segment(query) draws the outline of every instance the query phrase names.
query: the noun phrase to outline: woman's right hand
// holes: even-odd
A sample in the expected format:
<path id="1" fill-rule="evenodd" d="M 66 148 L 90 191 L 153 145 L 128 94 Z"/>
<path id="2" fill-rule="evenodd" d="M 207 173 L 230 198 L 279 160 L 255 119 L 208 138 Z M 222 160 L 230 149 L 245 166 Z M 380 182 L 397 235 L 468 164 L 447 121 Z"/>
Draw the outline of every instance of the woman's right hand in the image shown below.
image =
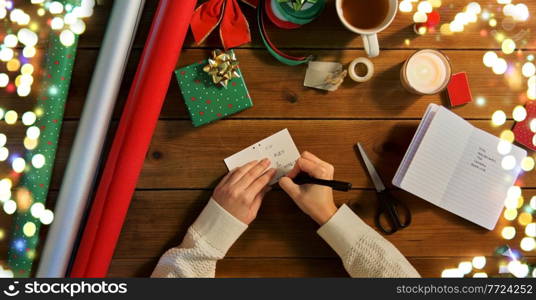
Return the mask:
<path id="1" fill-rule="evenodd" d="M 290 196 L 302 211 L 308 215 L 320 225 L 325 223 L 336 213 L 337 209 L 334 203 L 332 189 L 329 187 L 318 185 L 309 184 L 301 185 L 297 185 L 292 181 L 301 171 L 319 179 L 333 180 L 334 168 L 331 164 L 323 161 L 309 152 L 305 151 L 297 161 L 293 169 L 284 177 L 279 180 L 279 184 L 284 191 Z"/>

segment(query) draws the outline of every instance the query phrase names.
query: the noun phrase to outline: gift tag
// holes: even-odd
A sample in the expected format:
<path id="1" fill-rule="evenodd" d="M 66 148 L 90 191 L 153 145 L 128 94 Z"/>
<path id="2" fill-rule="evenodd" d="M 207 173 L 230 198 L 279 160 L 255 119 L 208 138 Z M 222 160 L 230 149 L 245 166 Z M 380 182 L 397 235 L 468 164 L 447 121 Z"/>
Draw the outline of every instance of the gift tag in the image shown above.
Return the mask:
<path id="1" fill-rule="evenodd" d="M 447 87 L 449 97 L 450 101 L 452 107 L 462 105 L 468 103 L 472 101 L 472 96 L 466 72 L 462 72 L 453 75 Z"/>
<path id="2" fill-rule="evenodd" d="M 266 169 L 274 168 L 278 171 L 270 183 L 270 185 L 274 184 L 282 177 L 288 173 L 293 168 L 296 161 L 300 156 L 299 152 L 293 141 L 288 130 L 284 129 L 273 135 L 256 143 L 225 159 L 224 161 L 229 170 L 232 170 L 254 160 L 258 160 L 259 161 L 265 158 L 271 159 L 271 165 Z"/>
<path id="3" fill-rule="evenodd" d="M 335 62 L 329 62 L 311 61 L 308 65 L 304 82 L 304 86 L 323 90 L 332 91 L 337 90 L 340 85 L 344 80 L 346 76 L 347 72 L 343 69 L 343 65 L 339 63 Z"/>

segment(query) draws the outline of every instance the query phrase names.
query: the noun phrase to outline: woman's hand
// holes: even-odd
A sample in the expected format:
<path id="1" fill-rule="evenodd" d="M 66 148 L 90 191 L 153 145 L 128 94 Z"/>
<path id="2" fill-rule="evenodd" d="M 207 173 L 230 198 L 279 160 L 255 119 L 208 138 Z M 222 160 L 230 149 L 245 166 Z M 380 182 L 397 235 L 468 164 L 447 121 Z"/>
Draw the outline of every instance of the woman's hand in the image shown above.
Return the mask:
<path id="1" fill-rule="evenodd" d="M 284 177 L 279 180 L 279 184 L 284 191 L 290 196 L 302 211 L 308 215 L 320 225 L 325 223 L 336 213 L 337 209 L 334 203 L 332 189 L 326 186 L 306 184 L 304 185 L 296 185 L 292 180 L 299 172 L 305 172 L 310 175 L 319 179 L 332 180 L 334 173 L 334 167 L 330 164 L 323 161 L 314 155 L 308 152 L 303 152 L 301 156 L 297 161 L 293 169 Z"/>
<path id="2" fill-rule="evenodd" d="M 264 196 L 271 188 L 268 184 L 276 173 L 275 168 L 264 172 L 270 165 L 269 159 L 264 159 L 259 162 L 253 161 L 231 171 L 223 178 L 216 188 L 213 195 L 214 200 L 232 215 L 244 223 L 249 225 L 254 220 L 256 216 Z"/>

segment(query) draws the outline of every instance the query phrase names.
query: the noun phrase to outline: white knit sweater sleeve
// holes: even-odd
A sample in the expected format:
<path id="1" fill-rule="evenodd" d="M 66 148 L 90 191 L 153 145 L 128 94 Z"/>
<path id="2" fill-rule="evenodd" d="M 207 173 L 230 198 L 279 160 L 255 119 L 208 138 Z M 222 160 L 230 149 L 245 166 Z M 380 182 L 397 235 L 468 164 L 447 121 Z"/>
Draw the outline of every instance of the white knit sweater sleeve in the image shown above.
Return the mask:
<path id="1" fill-rule="evenodd" d="M 188 230 L 186 235 L 180 245 L 167 251 L 160 259 L 151 277 L 215 277 L 216 261 L 222 259 L 233 244 L 247 228 L 247 225 L 238 220 L 212 199 L 211 199 L 197 219 Z M 398 250 L 394 246 L 366 224 L 344 204 L 331 219 L 318 230 L 318 234 L 334 249 L 341 258 L 346 269 L 352 277 L 419 277 L 418 273 Z"/>
<path id="2" fill-rule="evenodd" d="M 345 268 L 352 277 L 421 277 L 415 269 L 399 251 L 393 245 L 365 223 L 347 206 L 343 204 L 333 217 L 318 230 L 318 234 L 332 247 L 341 258 Z"/>
<path id="3" fill-rule="evenodd" d="M 185 237 L 180 245 L 167 251 L 160 259 L 151 277 L 215 277 L 216 262 L 224 257 L 228 250 L 245 230 L 249 227 L 233 216 L 211 198 L 207 205 L 196 220 L 188 230 Z"/>

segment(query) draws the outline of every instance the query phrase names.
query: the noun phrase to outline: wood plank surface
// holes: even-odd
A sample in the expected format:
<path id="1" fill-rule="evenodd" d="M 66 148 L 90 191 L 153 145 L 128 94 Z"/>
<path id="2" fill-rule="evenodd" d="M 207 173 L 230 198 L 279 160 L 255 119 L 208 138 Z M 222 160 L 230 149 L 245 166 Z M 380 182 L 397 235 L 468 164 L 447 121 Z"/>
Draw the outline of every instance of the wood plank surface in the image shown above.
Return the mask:
<path id="1" fill-rule="evenodd" d="M 380 46 L 385 49 L 428 48 L 455 49 L 472 49 L 493 48 L 500 49 L 500 44 L 490 37 L 483 37 L 480 32 L 484 30 L 488 32 L 495 30 L 503 32 L 508 36 L 522 36 L 526 34 L 526 40 L 530 38 L 536 29 L 536 21 L 532 17 L 526 22 L 517 23 L 512 29 L 509 22 L 503 26 L 503 18 L 502 13 L 497 13 L 498 27 L 492 28 L 484 21 L 468 25 L 464 32 L 448 36 L 442 36 L 438 41 L 437 34 L 418 36 L 414 33 L 412 26 L 412 13 L 399 13 L 391 25 L 379 35 Z M 335 0 L 328 0 L 324 11 L 320 17 L 311 23 L 295 30 L 285 30 L 277 28 L 267 21 L 268 32 L 274 43 L 282 48 L 330 49 L 363 48 L 361 37 L 345 29 L 339 20 L 335 8 Z M 88 23 L 88 29 L 81 41 L 81 47 L 98 47 L 102 39 L 104 30 L 113 1 L 104 1 L 104 5 L 96 7 L 94 15 Z M 135 43 L 135 47 L 142 47 L 149 30 L 153 15 L 156 9 L 157 1 L 146 1 L 146 4 Z M 450 1 L 444 0 L 443 5 L 439 10 L 442 24 L 452 21 L 457 13 L 462 12 L 464 7 L 472 0 L 462 0 Z M 259 48 L 263 47 L 256 24 L 255 10 L 246 5 L 240 5 L 250 24 L 252 42 L 242 47 Z M 209 48 L 222 47 L 216 30 L 203 44 L 198 46 L 194 42 L 192 36 L 188 35 L 186 43 L 187 47 L 204 47 Z M 491 0 L 486 2 L 481 1 L 482 7 L 494 13 L 499 6 L 496 2 Z M 536 11 L 536 3 L 531 1 L 524 1 L 530 12 Z M 522 47 L 536 49 L 536 44 L 530 43 Z M 405 44 L 405 39 L 410 39 L 410 45 Z"/>
<path id="2" fill-rule="evenodd" d="M 450 106 L 445 93 L 439 95 L 419 96 L 407 92 L 400 84 L 400 70 L 403 63 L 414 51 L 410 50 L 386 50 L 380 57 L 372 59 L 374 63 L 375 75 L 369 82 L 358 84 L 348 78 L 336 92 L 325 92 L 303 87 L 306 66 L 292 68 L 278 63 L 265 51 L 253 50 L 235 50 L 255 107 L 233 116 L 233 118 L 368 118 L 420 118 L 430 102 Z M 486 99 L 485 105 L 479 105 L 477 101 L 454 109 L 456 113 L 466 118 L 490 118 L 493 112 L 499 108 L 505 110 L 510 117 L 514 107 L 527 101 L 521 95 L 527 91 L 527 83 L 523 76 L 514 72 L 508 76 L 498 76 L 483 64 L 482 58 L 486 51 L 450 51 L 443 51 L 450 59 L 454 73 L 467 72 L 470 82 L 473 98 L 482 97 Z M 173 78 L 166 101 L 163 117 L 187 117 L 177 84 Z M 361 50 L 342 50 L 340 51 L 313 51 L 318 60 L 341 62 L 346 66 L 357 57 L 366 55 Z M 209 55 L 209 51 L 191 50 L 184 52 L 178 68 L 204 59 Z M 522 64 L 523 60 L 511 58 L 512 63 Z"/>
<path id="3" fill-rule="evenodd" d="M 515 226 L 519 232 L 516 238 L 507 243 L 513 246 L 519 245 L 524 227 L 501 219 L 495 231 L 488 231 L 427 202 L 399 190 L 395 195 L 408 204 L 412 212 L 412 223 L 409 227 L 386 238 L 399 248 L 402 253 L 409 257 L 450 257 L 488 255 L 493 253 L 498 246 L 505 244 L 500 235 L 500 230 L 507 225 Z M 179 244 L 187 229 L 201 211 L 210 197 L 212 191 L 184 191 L 139 191 L 135 194 L 114 258 L 121 259 L 159 257 L 166 250 Z M 336 257 L 335 252 L 315 233 L 319 226 L 307 216 L 303 214 L 286 194 L 280 190 L 271 192 L 266 196 L 257 218 L 230 250 L 226 257 L 234 258 L 253 257 L 292 258 L 315 258 Z M 375 192 L 368 190 L 357 190 L 347 193 L 335 192 L 335 198 L 338 205 L 346 204 L 351 208 L 368 224 L 375 227 L 373 219 L 376 208 Z M 528 256 L 536 254 L 523 253 Z"/>
<path id="4" fill-rule="evenodd" d="M 378 35 L 382 51 L 380 57 L 374 58 L 375 76 L 367 83 L 357 84 L 348 79 L 337 92 L 326 93 L 302 87 L 306 66 L 292 67 L 281 65 L 265 51 L 255 24 L 255 10 L 240 4 L 251 25 L 252 42 L 235 50 L 255 107 L 222 121 L 198 128 L 192 127 L 175 78 L 170 78 L 170 86 L 166 99 L 109 272 L 112 277 L 148 276 L 165 250 L 178 244 L 209 198 L 216 183 L 226 172 L 224 158 L 281 129 L 288 127 L 300 151 L 309 150 L 335 165 L 337 179 L 351 181 L 355 189 L 348 193 L 334 193 L 338 205 L 347 204 L 371 226 L 375 206 L 375 192 L 352 145 L 361 141 L 386 182 L 391 180 L 428 103 L 448 105 L 446 95 L 416 96 L 403 91 L 399 78 L 401 64 L 415 50 L 425 48 L 442 49 L 450 59 L 454 72 L 467 72 L 474 98 L 482 97 L 485 101 L 481 106 L 475 102 L 452 109 L 476 126 L 497 135 L 513 126 L 511 112 L 514 107 L 525 102 L 526 80 L 516 73 L 499 77 L 483 65 L 482 58 L 487 50 L 500 50 L 501 45 L 491 36 L 493 28 L 483 21 L 469 25 L 463 33 L 438 37 L 437 33 L 418 36 L 412 30 L 412 14 L 399 12 L 392 25 Z M 300 211 L 280 189 L 268 193 L 258 218 L 218 264 L 217 277 L 338 277 L 347 275 L 335 254 L 315 232 L 318 226 Z M 410 206 L 414 219 L 410 227 L 387 238 L 403 253 L 424 277 L 437 277 L 444 268 L 451 268 L 475 255 L 487 255 L 489 261 L 486 271 L 496 274 L 501 258 L 491 256 L 496 247 L 505 244 L 499 234 L 503 226 L 512 225 L 521 231 L 520 225 L 502 219 L 494 231 L 488 231 L 402 191 L 396 191 L 396 195 Z M 95 8 L 94 15 L 87 23 L 87 31 L 80 39 L 51 186 L 48 207 L 53 207 L 61 181 L 113 3 L 107 0 Z M 321 61 L 337 61 L 346 65 L 356 57 L 365 55 L 361 38 L 345 29 L 337 18 L 333 0 L 328 0 L 325 11 L 317 20 L 296 30 L 281 30 L 268 23 L 268 31 L 275 44 L 293 54 L 313 54 Z M 511 65 L 521 66 L 527 54 L 536 54 L 536 17 L 508 28 L 495 0 L 479 1 L 484 9 L 497 12 L 498 25 L 495 30 L 515 39 L 524 51 L 504 56 Z M 120 92 L 110 132 L 112 136 L 136 70 L 137 65 L 158 1 L 147 1 Z M 215 32 L 202 45 L 196 45 L 189 33 L 177 68 L 208 58 L 211 50 L 222 45 Z M 9 150 L 22 153 L 23 126 L 2 124 L 0 130 L 7 135 Z M 472 0 L 445 1 L 439 10 L 443 24 L 451 20 Z M 0 93 L 2 108 L 22 112 L 32 109 L 32 101 L 21 101 L 6 93 Z M 536 194 L 536 175 L 531 172 L 521 176 L 520 182 L 526 200 Z M 493 111 L 504 110 L 510 119 L 505 125 L 494 128 L 489 120 Z M 0 226 L 8 232 L 11 218 L 1 215 Z M 0 245 L 0 260 L 5 259 L 8 243 L 5 239 Z M 536 11 L 536 1 L 525 1 L 531 13 Z M 536 262 L 536 252 L 525 253 L 531 262 Z M 509 245 L 517 246 L 522 236 L 518 235 Z M 0 172 L 7 170 L 8 164 L 0 164 Z M 46 229 L 41 233 L 44 240 Z"/>
<path id="5" fill-rule="evenodd" d="M 376 164 L 381 173 L 393 174 L 406 146 L 396 142 L 409 141 L 418 122 L 414 121 L 339 120 L 293 121 L 262 121 L 228 120 L 198 129 L 191 128 L 188 121 L 160 121 L 139 185 L 140 188 L 211 188 L 214 179 L 225 173 L 225 168 L 221 162 L 222 158 L 252 143 L 247 136 L 253 140 L 258 134 L 265 135 L 262 131 L 275 130 L 282 125 L 289 127 L 299 145 L 303 144 L 298 137 L 305 136 L 304 141 L 308 149 L 320 154 L 331 155 L 327 159 L 333 162 L 341 179 L 355 179 L 355 187 L 372 188 L 351 147 L 354 140 L 372 143 L 370 154 L 374 162 L 385 156 L 385 163 Z M 170 191 L 138 192 L 135 198 L 116 253 L 116 257 L 158 257 L 167 248 L 177 244 L 189 225 L 195 218 L 210 195 L 210 190 L 198 191 Z M 315 233 L 315 224 L 305 216 L 280 191 L 268 195 L 260 218 L 229 253 L 230 257 L 264 256 L 271 257 L 327 257 L 335 255 Z M 388 238 L 408 256 L 421 255 L 424 246 L 429 256 L 480 255 L 483 249 L 493 250 L 501 241 L 498 231 L 489 232 L 401 191 L 400 197 L 406 200 L 414 212 L 414 224 L 410 229 Z M 374 192 L 357 190 L 350 193 L 336 193 L 338 204 L 347 203 L 370 224 L 374 205 Z M 67 154 L 77 123 L 69 120 L 63 127 L 60 150 L 55 169 L 60 170 L 64 169 Z M 231 139 L 237 134 L 242 137 L 228 148 L 210 140 Z M 24 132 L 21 126 L 11 126 L 8 135 L 22 137 Z M 55 172 L 52 188 L 57 189 L 61 178 L 61 172 Z M 394 134 L 398 139 L 392 140 L 388 134 L 398 126 L 405 129 Z M 332 132 L 352 132 L 339 138 L 327 137 Z M 487 121 L 472 121 L 476 125 L 491 130 Z M 188 173 L 184 175 L 174 162 L 187 166 Z M 333 153 L 328 149 L 342 149 L 349 148 L 343 153 Z M 189 157 L 194 148 L 205 150 Z M 533 189 L 525 192 L 527 198 L 536 193 Z M 315 132 L 315 136 L 310 136 L 303 131 Z M 196 142 L 179 142 L 177 138 Z M 174 145 L 182 145 L 176 153 Z M 198 176 L 192 170 L 202 171 Z M 287 231 L 295 225 L 296 231 Z M 159 174 L 152 174 L 153 167 Z"/>
<path id="6" fill-rule="evenodd" d="M 388 183 L 393 176 L 419 123 L 417 120 L 226 120 L 198 128 L 191 127 L 190 121 L 180 120 L 160 120 L 158 125 L 138 183 L 138 189 L 205 189 L 214 187 L 218 179 L 227 172 L 223 159 L 257 141 L 261 137 L 267 136 L 288 127 L 300 151 L 308 150 L 333 163 L 336 169 L 336 178 L 352 182 L 355 188 L 373 188 L 360 161 L 353 148 L 354 143 L 359 141 L 364 144 L 380 172 Z M 65 121 L 63 126 L 51 184 L 51 189 L 58 189 L 61 181 L 78 123 L 77 121 Z M 492 127 L 489 121 L 478 120 L 471 123 L 494 134 L 499 134 L 503 130 L 511 127 L 512 123 L 496 128 Z M 24 138 L 24 128 L 17 126 L 5 127 L 4 132 L 11 141 Z M 536 174 L 529 172 L 521 176 L 523 187 L 536 188 Z M 12 145 L 14 151 L 22 151 L 21 143 Z"/>
<path id="7" fill-rule="evenodd" d="M 274 191 L 267 195 L 257 219 L 231 249 L 226 258 L 218 262 L 216 277 L 342 277 L 347 276 L 339 259 L 329 247 L 316 234 L 317 225 L 301 212 L 282 191 Z M 504 258 L 489 256 L 498 245 L 504 244 L 500 237 L 500 229 L 506 225 L 512 225 L 521 230 L 520 226 L 501 220 L 495 231 L 488 231 L 461 219 L 424 201 L 411 196 L 399 190 L 395 195 L 405 200 L 411 209 L 414 217 L 413 225 L 387 238 L 404 253 L 423 277 L 439 277 L 443 269 L 457 267 L 459 262 L 471 260 L 472 256 L 481 255 L 487 256 L 488 263 L 484 271 L 497 275 L 499 262 L 505 262 Z M 178 244 L 190 224 L 201 210 L 212 191 L 183 191 L 138 191 L 134 197 L 108 276 L 113 277 L 142 277 L 150 275 L 159 257 L 165 250 Z M 367 190 L 360 190 L 347 193 L 336 193 L 335 198 L 338 205 L 347 204 L 370 225 L 373 226 L 372 217 L 375 205 L 375 192 Z M 535 253 L 524 253 L 529 262 L 536 262 Z M 509 245 L 518 244 L 521 236 L 517 236 Z"/>
<path id="8" fill-rule="evenodd" d="M 399 13 L 392 25 L 379 35 L 382 55 L 374 60 L 376 74 L 370 82 L 358 85 L 348 81 L 336 92 L 327 94 L 302 87 L 305 67 L 287 67 L 279 64 L 265 51 L 254 25 L 254 10 L 241 6 L 251 25 L 253 42 L 237 50 L 242 70 L 254 102 L 253 108 L 233 116 L 228 120 L 195 129 L 190 125 L 176 81 L 172 78 L 159 124 L 147 157 L 110 271 L 109 276 L 148 276 L 162 252 L 179 243 L 186 230 L 205 204 L 216 182 L 226 171 L 221 159 L 282 128 L 289 128 L 299 148 L 312 151 L 335 165 L 337 178 L 351 181 L 357 189 L 347 193 L 335 193 L 337 204 L 346 203 L 369 224 L 376 205 L 369 180 L 352 147 L 357 140 L 364 143 L 377 167 L 387 181 L 392 177 L 428 103 L 447 104 L 444 96 L 413 96 L 402 90 L 399 81 L 400 64 L 417 48 L 444 48 L 455 72 L 464 71 L 468 73 L 474 97 L 484 97 L 487 102 L 479 107 L 475 102 L 453 110 L 477 126 L 495 134 L 512 127 L 512 121 L 498 128 L 492 127 L 488 119 L 495 110 L 502 109 L 510 116 L 513 107 L 524 102 L 525 82 L 516 74 L 507 78 L 495 75 L 482 64 L 482 56 L 489 49 L 500 49 L 500 44 L 489 35 L 491 28 L 483 22 L 468 26 L 466 32 L 448 36 L 426 35 L 417 37 L 411 29 L 411 14 Z M 275 190 L 268 195 L 257 220 L 232 248 L 227 258 L 218 263 L 217 277 L 278 277 L 347 276 L 334 252 L 315 234 L 317 226 L 297 208 L 281 190 Z M 508 222 L 502 220 L 494 231 L 486 230 L 399 190 L 396 194 L 411 207 L 415 220 L 411 227 L 388 238 L 406 255 L 423 276 L 439 276 L 444 268 L 453 267 L 474 255 L 491 255 L 496 247 L 505 243 L 498 233 Z M 277 45 L 294 53 L 310 53 L 325 61 L 337 61 L 347 64 L 355 57 L 364 55 L 361 38 L 346 30 L 337 19 L 333 0 L 329 0 L 326 10 L 319 19 L 297 30 L 280 30 L 269 24 L 269 34 Z M 102 31 L 96 30 L 85 35 L 81 42 L 88 60 L 77 66 L 79 77 L 73 82 L 81 87 L 74 90 L 67 112 L 74 121 L 78 118 L 83 104 L 84 88 Z M 210 50 L 221 45 L 217 35 L 213 34 L 203 45 L 195 45 L 190 34 L 177 68 L 206 58 Z M 137 50 L 143 45 L 157 3 L 148 0 L 135 44 Z M 445 1 L 440 11 L 443 22 L 449 22 L 469 1 Z M 536 30 L 536 22 L 534 18 L 507 31 L 499 16 L 499 31 L 510 37 Z M 134 50 L 119 98 L 121 104 L 126 97 L 140 51 Z M 536 193 L 536 177 L 530 173 L 523 176 L 524 195 L 528 198 Z M 99 9 L 95 22 L 102 25 L 110 3 Z M 519 39 L 518 46 L 536 51 L 535 43 L 523 44 L 523 39 L 530 41 L 530 34 Z M 499 258 L 489 257 L 488 272 L 495 273 Z M 521 63 L 524 58 L 513 55 L 506 57 L 512 64 Z M 497 4 L 490 0 L 482 8 L 496 10 Z M 529 11 L 536 11 L 536 3 L 529 2 Z M 519 234 L 511 245 L 519 243 Z"/>
<path id="9" fill-rule="evenodd" d="M 382 56 L 374 59 L 376 75 L 369 82 L 358 84 L 349 79 L 335 92 L 328 93 L 303 87 L 305 67 L 288 67 L 278 63 L 264 50 L 242 49 L 235 51 L 241 63 L 241 69 L 251 94 L 254 107 L 230 117 L 234 119 L 259 118 L 308 118 L 353 119 L 420 118 L 429 103 L 448 105 L 446 95 L 417 96 L 409 93 L 403 89 L 400 83 L 400 69 L 403 62 L 414 50 L 386 50 Z M 502 108 L 510 118 L 514 107 L 527 101 L 523 96 L 527 88 L 526 80 L 516 81 L 511 78 L 519 78 L 513 75 L 506 77 L 496 75 L 482 64 L 483 50 L 465 51 L 448 50 L 443 52 L 450 58 L 454 72 L 467 72 L 472 90 L 473 98 L 483 97 L 486 101 L 482 106 L 475 102 L 453 109 L 458 114 L 469 119 L 489 119 L 495 110 Z M 98 51 L 93 49 L 80 49 L 73 73 L 73 81 L 68 100 L 65 115 L 69 119 L 79 119 L 82 110 Z M 189 119 L 176 79 L 170 79 L 170 86 L 161 116 L 164 119 Z M 118 104 L 114 117 L 118 119 L 136 70 L 140 50 L 135 50 L 130 58 L 125 77 L 118 99 Z M 365 55 L 362 50 L 328 51 L 316 50 L 312 51 L 320 60 L 331 61 L 338 61 L 347 65 L 356 57 Z M 177 64 L 177 68 L 205 59 L 210 54 L 210 50 L 198 49 L 185 50 Z M 0 93 L 0 100 L 7 106 L 22 111 L 31 109 L 31 103 L 14 98 L 6 93 Z M 512 58 L 512 62 L 521 63 L 522 59 Z"/>
<path id="10" fill-rule="evenodd" d="M 196 188 L 207 188 L 215 186 L 216 181 L 227 172 L 223 159 L 267 136 L 287 127 L 300 151 L 308 150 L 335 165 L 335 175 L 338 179 L 351 182 L 355 188 L 372 188 L 372 185 L 354 150 L 355 143 L 359 141 L 364 145 L 380 173 L 384 176 L 386 182 L 390 182 L 402 158 L 419 123 L 417 120 L 225 120 L 198 128 L 193 128 L 189 121 L 159 121 L 143 170 L 142 175 L 137 188 L 175 188 L 179 187 Z M 508 123 L 504 126 L 497 128 L 492 127 L 489 121 L 471 121 L 471 123 L 494 134 L 498 134 L 504 129 L 511 128 L 512 123 Z M 536 187 L 536 174 L 530 172 L 521 176 L 524 187 Z"/>

